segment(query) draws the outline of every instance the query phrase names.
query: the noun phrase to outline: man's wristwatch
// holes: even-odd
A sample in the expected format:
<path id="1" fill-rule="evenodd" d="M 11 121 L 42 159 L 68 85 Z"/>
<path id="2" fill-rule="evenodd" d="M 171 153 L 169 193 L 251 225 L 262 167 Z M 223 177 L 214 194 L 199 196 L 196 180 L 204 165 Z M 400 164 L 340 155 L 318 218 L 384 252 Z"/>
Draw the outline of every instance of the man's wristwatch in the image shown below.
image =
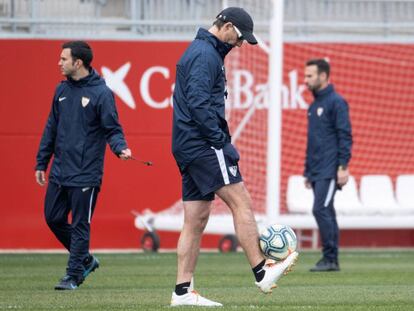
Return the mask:
<path id="1" fill-rule="evenodd" d="M 338 168 L 338 170 L 343 170 L 341 171 L 347 170 L 348 166 L 346 165 L 339 165 Z"/>

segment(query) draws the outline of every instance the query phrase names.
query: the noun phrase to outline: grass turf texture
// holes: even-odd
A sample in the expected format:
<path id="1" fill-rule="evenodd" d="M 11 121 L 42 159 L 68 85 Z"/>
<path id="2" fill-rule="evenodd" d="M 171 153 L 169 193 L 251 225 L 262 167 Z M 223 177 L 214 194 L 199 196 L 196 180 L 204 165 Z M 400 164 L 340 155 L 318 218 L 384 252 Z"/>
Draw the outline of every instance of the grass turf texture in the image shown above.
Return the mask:
<path id="1" fill-rule="evenodd" d="M 202 295 L 225 304 L 220 310 L 384 310 L 414 310 L 414 250 L 360 251 L 350 251 L 344 250 L 341 254 L 341 272 L 321 273 L 311 273 L 307 271 L 319 258 L 319 252 L 302 252 L 295 270 L 279 281 L 279 287 L 269 295 L 261 294 L 253 282 L 253 275 L 242 253 L 229 254 L 201 253 L 195 277 L 196 288 Z M 176 258 L 174 253 L 150 254 L 97 254 L 102 266 L 89 276 L 83 285 L 75 291 L 56 291 L 52 288 L 63 275 L 67 256 L 62 254 L 0 254 L 0 310 L 171 310 L 168 306 L 173 288 L 175 284 Z M 192 308 L 184 307 L 173 310 L 187 310 Z"/>

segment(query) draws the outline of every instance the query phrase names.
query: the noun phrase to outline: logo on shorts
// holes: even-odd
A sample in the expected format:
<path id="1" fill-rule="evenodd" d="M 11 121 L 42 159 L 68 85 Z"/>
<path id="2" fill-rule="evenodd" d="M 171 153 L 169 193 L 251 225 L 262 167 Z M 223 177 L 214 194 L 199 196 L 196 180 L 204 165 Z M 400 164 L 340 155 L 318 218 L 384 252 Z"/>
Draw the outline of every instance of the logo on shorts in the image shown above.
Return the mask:
<path id="1" fill-rule="evenodd" d="M 237 173 L 237 171 L 238 167 L 236 166 L 229 166 L 228 168 L 231 174 L 235 177 L 236 177 Z"/>

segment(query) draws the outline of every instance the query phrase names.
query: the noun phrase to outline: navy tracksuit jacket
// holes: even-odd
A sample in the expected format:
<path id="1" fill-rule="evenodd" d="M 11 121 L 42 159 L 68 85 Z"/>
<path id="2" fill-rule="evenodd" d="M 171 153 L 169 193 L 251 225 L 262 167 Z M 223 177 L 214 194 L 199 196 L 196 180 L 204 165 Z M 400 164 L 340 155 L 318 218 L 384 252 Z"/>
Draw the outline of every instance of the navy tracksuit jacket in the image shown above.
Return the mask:
<path id="1" fill-rule="evenodd" d="M 70 79 L 61 82 L 56 89 L 50 114 L 41 140 L 37 158 L 36 170 L 46 170 L 52 154 L 54 158 L 50 174 L 50 181 L 59 185 L 79 187 L 90 186 L 100 186 L 102 181 L 104 158 L 107 141 L 112 151 L 118 155 L 127 147 L 123 132 L 118 120 L 118 116 L 112 91 L 106 86 L 105 82 L 93 69 L 88 76 L 78 81 Z"/>
<path id="2" fill-rule="evenodd" d="M 326 88 L 313 94 L 315 99 L 308 109 L 308 131 L 306 155 L 305 169 L 304 176 L 310 181 L 314 181 L 324 179 L 336 178 L 337 170 L 339 165 L 347 165 L 351 157 L 352 135 L 348 104 L 339 94 L 335 92 L 333 84 L 329 84 Z"/>
<path id="3" fill-rule="evenodd" d="M 54 158 L 49 177 L 49 183 L 45 200 L 45 216 L 47 223 L 58 239 L 70 252 L 67 274 L 77 278 L 79 282 L 83 279 L 84 267 L 84 261 L 89 255 L 90 223 L 103 175 L 104 156 L 107 142 L 114 153 L 118 155 L 127 147 L 123 132 L 119 122 L 113 94 L 104 80 L 92 69 L 88 76 L 78 81 L 70 79 L 61 82 L 56 89 L 49 117 L 41 140 L 37 158 L 36 170 L 45 171 L 53 154 Z M 68 213 L 72 212 L 72 223 L 68 223 Z"/>
<path id="4" fill-rule="evenodd" d="M 339 94 L 335 92 L 333 85 L 329 84 L 326 88 L 314 93 L 314 101 L 310 106 L 308 110 L 308 131 L 305 168 L 304 175 L 312 184 L 315 199 L 313 209 L 313 213 L 317 221 L 321 236 L 323 249 L 324 258 L 333 261 L 337 261 L 338 253 L 338 249 L 339 231 L 336 219 L 336 215 L 333 204 L 335 192 L 337 187 L 336 183 L 337 173 L 339 165 L 347 166 L 351 157 L 352 135 L 348 104 Z"/>
<path id="5" fill-rule="evenodd" d="M 228 125 L 225 119 L 225 98 L 222 94 L 226 94 L 225 85 L 226 81 L 224 65 L 224 58 L 231 49 L 231 45 L 221 41 L 205 29 L 200 28 L 195 39 L 186 50 L 177 64 L 175 88 L 173 96 L 174 108 L 173 112 L 172 151 L 179 168 L 182 172 L 190 162 L 212 146 L 217 149 L 222 149 L 225 144 L 231 141 Z"/>

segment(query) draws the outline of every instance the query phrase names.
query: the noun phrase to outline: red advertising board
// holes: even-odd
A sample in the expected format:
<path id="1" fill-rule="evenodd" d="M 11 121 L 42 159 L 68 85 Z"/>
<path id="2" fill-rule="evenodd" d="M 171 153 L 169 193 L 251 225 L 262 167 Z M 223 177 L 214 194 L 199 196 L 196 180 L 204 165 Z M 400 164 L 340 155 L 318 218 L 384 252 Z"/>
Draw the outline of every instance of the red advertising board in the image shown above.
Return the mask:
<path id="1" fill-rule="evenodd" d="M 180 198 L 181 190 L 180 176 L 171 153 L 171 130 L 172 108 L 171 97 L 175 76 L 175 64 L 189 42 L 90 41 L 95 54 L 93 65 L 115 92 L 120 120 L 124 128 L 129 145 L 137 159 L 153 161 L 154 166 L 149 167 L 133 161 L 123 162 L 116 158 L 108 148 L 106 157 L 104 179 L 93 221 L 91 248 L 139 248 L 139 233 L 134 226 L 134 217 L 131 211 L 141 211 L 148 209 L 159 211 L 171 206 Z M 357 178 L 365 174 L 381 173 L 390 175 L 394 180 L 398 174 L 414 173 L 414 106 L 412 99 L 414 95 L 410 84 L 414 77 L 414 46 L 387 45 L 305 44 L 285 44 L 284 83 L 290 93 L 283 107 L 282 166 L 282 188 L 281 201 L 285 203 L 286 180 L 289 175 L 302 173 L 306 136 L 306 108 L 301 106 L 301 99 L 309 103 L 312 97 L 302 89 L 303 65 L 307 58 L 329 56 L 335 65 L 332 77 L 337 88 L 349 101 L 353 120 L 355 148 L 351 167 Z M 32 248 L 60 248 L 59 244 L 47 227 L 43 215 L 43 201 L 46 189 L 36 185 L 34 177 L 35 157 L 40 139 L 49 111 L 54 90 L 61 77 L 57 65 L 63 40 L 0 40 L 0 63 L 2 70 L 0 77 L 0 112 L 3 119 L 0 124 L 1 168 L 3 175 L 0 184 L 1 194 L 0 249 Z M 396 71 L 393 63 L 381 58 L 384 55 L 398 55 L 398 59 L 405 64 L 406 71 Z M 162 233 L 162 247 L 175 247 L 178 234 Z M 414 237 L 411 231 L 403 235 L 402 245 L 414 245 Z M 203 240 L 203 247 L 216 246 L 217 236 Z M 393 130 L 402 126 L 405 134 L 392 135 Z M 368 99 L 360 93 L 365 89 L 374 101 Z M 378 51 L 378 55 L 372 58 L 372 51 Z M 351 57 L 355 50 L 359 58 Z M 398 79 L 391 79 L 393 75 L 400 75 Z"/>

